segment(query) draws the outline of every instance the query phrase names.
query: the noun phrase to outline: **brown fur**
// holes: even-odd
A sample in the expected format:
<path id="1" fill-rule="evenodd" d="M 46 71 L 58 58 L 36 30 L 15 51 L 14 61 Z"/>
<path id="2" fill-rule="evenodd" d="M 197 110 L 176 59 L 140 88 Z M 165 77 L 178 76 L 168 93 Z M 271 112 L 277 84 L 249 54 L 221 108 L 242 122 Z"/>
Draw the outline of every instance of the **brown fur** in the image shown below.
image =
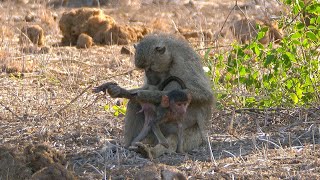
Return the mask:
<path id="1" fill-rule="evenodd" d="M 133 140 L 140 132 L 143 127 L 145 118 L 143 114 L 136 113 L 141 109 L 139 102 L 154 103 L 160 103 L 161 97 L 169 91 L 179 88 L 179 84 L 173 81 L 165 87 L 163 91 L 153 90 L 148 89 L 151 85 L 158 87 L 168 76 L 175 76 L 179 78 L 185 83 L 187 88 L 191 95 L 192 100 L 189 106 L 185 120 L 183 122 L 184 133 L 183 138 L 184 138 L 183 151 L 187 152 L 197 147 L 206 140 L 206 128 L 211 117 L 211 109 L 214 102 L 214 98 L 209 80 L 206 77 L 201 64 L 201 59 L 191 47 L 186 42 L 171 36 L 163 35 L 150 35 L 141 40 L 136 48 L 135 61 L 135 66 L 146 71 L 153 71 L 152 76 L 146 74 L 144 86 L 138 89 L 129 90 L 129 92 L 136 93 L 136 98 L 128 102 L 125 119 L 124 134 L 125 147 L 130 146 Z M 157 157 L 165 153 L 176 152 L 178 147 L 177 128 L 174 124 L 164 124 L 160 127 L 170 146 L 167 148 L 160 144 L 154 145 L 158 142 L 153 138 L 151 132 L 144 141 L 156 146 L 150 147 L 142 143 L 138 143 L 139 150 L 144 153 L 150 158 Z M 123 91 L 121 87 L 116 85 L 107 90 L 111 97 L 124 97 Z"/>
<path id="2" fill-rule="evenodd" d="M 84 33 L 83 33 L 79 35 L 77 42 L 77 48 L 90 48 L 93 44 L 93 39 L 88 35 Z"/>
<path id="3" fill-rule="evenodd" d="M 19 42 L 22 44 L 27 44 L 31 41 L 34 44 L 40 46 L 44 45 L 45 41 L 44 36 L 44 32 L 42 28 L 38 25 L 25 25 L 21 30 L 20 39 L 19 37 Z"/>

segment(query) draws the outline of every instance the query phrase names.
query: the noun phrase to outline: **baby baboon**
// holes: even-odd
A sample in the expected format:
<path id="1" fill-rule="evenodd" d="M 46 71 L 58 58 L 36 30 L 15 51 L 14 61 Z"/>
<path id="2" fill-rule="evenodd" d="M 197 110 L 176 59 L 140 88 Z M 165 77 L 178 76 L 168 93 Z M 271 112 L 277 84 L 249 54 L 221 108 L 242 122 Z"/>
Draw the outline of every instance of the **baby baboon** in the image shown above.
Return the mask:
<path id="1" fill-rule="evenodd" d="M 145 116 L 145 119 L 143 128 L 137 137 L 132 141 L 131 145 L 135 146 L 136 142 L 138 142 L 145 138 L 151 129 L 157 138 L 158 142 L 167 148 L 170 147 L 166 139 L 160 129 L 159 125 L 168 121 L 176 123 L 178 128 L 178 152 L 184 152 L 181 148 L 183 143 L 182 134 L 183 136 L 183 131 L 182 122 L 186 113 L 186 110 L 191 100 L 191 95 L 181 90 L 177 89 L 171 91 L 167 94 L 162 96 L 161 103 L 156 105 L 154 104 L 144 102 L 140 102 L 143 111 Z M 179 77 L 171 76 L 161 83 L 158 89 L 162 91 L 170 82 L 175 81 L 180 85 L 182 89 L 187 89 L 185 84 Z M 157 79 L 158 82 L 160 77 L 156 77 L 154 72 L 146 72 L 147 76 L 151 79 Z M 151 85 L 157 82 L 149 82 Z"/>
<path id="2" fill-rule="evenodd" d="M 25 25 L 21 30 L 21 32 L 19 40 L 21 44 L 27 43 L 31 41 L 34 44 L 40 46 L 44 45 L 44 32 L 42 28 L 38 25 Z"/>
<path id="3" fill-rule="evenodd" d="M 178 143 L 177 152 L 183 152 L 183 125 L 182 123 L 185 117 L 187 110 L 187 108 L 190 103 L 191 99 L 191 95 L 179 89 L 170 91 L 167 95 L 163 95 L 160 105 L 155 106 L 155 105 L 148 103 L 141 103 L 142 111 L 144 111 L 145 119 L 144 127 L 137 137 L 133 140 L 132 145 L 135 145 L 135 143 L 140 141 L 146 137 L 151 129 L 156 136 L 160 144 L 161 144 L 167 148 L 170 147 L 166 139 L 160 129 L 159 125 L 163 123 L 176 123 L 178 130 Z M 154 115 L 155 112 L 155 117 Z"/>
<path id="4" fill-rule="evenodd" d="M 214 99 L 209 80 L 206 77 L 201 63 L 201 59 L 191 47 L 184 41 L 168 35 L 150 35 L 143 38 L 136 47 L 135 60 L 135 67 L 145 70 L 145 85 L 140 88 L 126 91 L 137 95 L 128 102 L 125 118 L 124 135 L 125 146 L 129 147 L 134 139 L 140 132 L 143 127 L 145 118 L 143 114 L 136 113 L 141 109 L 140 102 L 144 102 L 154 104 L 160 104 L 162 96 L 175 89 L 180 89 L 179 83 L 173 81 L 166 85 L 162 91 L 155 89 L 149 89 L 150 86 L 154 86 L 159 87 L 164 80 L 171 76 L 175 76 L 181 79 L 186 85 L 190 94 L 192 99 L 188 107 L 185 119 L 182 123 L 184 129 L 184 140 L 183 151 L 189 151 L 199 146 L 205 139 L 205 131 L 211 117 L 211 112 Z M 169 144 L 169 149 L 157 144 L 152 136 L 147 136 L 146 141 L 152 145 L 156 145 L 155 147 L 144 146 L 143 144 L 139 145 L 140 150 L 147 152 L 148 156 L 157 157 L 167 152 L 176 152 L 178 142 L 176 134 L 178 130 L 175 124 L 169 123 L 162 123 L 160 127 Z M 128 95 L 119 85 L 113 85 L 107 90 L 111 97 L 124 97 Z M 153 72 L 148 74 L 148 72 Z"/>
<path id="5" fill-rule="evenodd" d="M 158 142 L 167 148 L 170 147 L 166 139 L 160 129 L 159 125 L 166 122 L 171 123 L 176 123 L 178 128 L 178 152 L 183 152 L 182 146 L 183 142 L 182 135 L 183 137 L 183 129 L 182 122 L 184 119 L 188 105 L 190 104 L 191 99 L 191 95 L 182 90 L 176 89 L 171 91 L 167 94 L 162 96 L 161 103 L 159 104 L 153 104 L 144 102 L 140 102 L 142 108 L 140 112 L 144 112 L 145 118 L 144 124 L 143 128 L 137 137 L 132 141 L 131 145 L 135 147 L 135 143 L 140 141 L 144 139 L 148 134 L 151 129 L 156 136 L 158 141 Z M 164 81 L 163 81 L 159 87 L 159 90 L 163 90 L 165 86 L 169 84 L 171 81 L 175 81 L 179 83 L 182 89 L 187 89 L 184 83 L 179 77 L 171 76 Z M 93 89 L 93 92 L 97 93 L 101 91 L 106 92 L 107 89 L 112 87 L 112 85 L 118 85 L 115 83 L 109 82 L 101 85 Z M 122 88 L 122 94 L 126 94 L 126 97 L 132 99 L 137 94 L 130 94 L 130 92 Z"/>
<path id="6" fill-rule="evenodd" d="M 89 48 L 93 45 L 93 41 L 92 37 L 91 37 L 88 35 L 84 33 L 83 33 L 79 35 L 77 42 L 77 48 Z"/>

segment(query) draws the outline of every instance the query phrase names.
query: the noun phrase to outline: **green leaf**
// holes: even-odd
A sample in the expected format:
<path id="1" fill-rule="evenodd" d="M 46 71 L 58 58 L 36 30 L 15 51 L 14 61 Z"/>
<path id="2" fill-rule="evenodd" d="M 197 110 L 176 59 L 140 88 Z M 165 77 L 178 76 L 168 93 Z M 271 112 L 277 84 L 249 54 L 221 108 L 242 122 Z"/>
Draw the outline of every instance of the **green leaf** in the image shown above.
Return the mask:
<path id="1" fill-rule="evenodd" d="M 260 49 L 256 46 L 254 46 L 254 50 L 255 54 L 259 56 L 260 54 Z"/>
<path id="2" fill-rule="evenodd" d="M 313 32 L 309 31 L 307 32 L 306 33 L 307 37 L 314 41 L 318 41 L 317 37 L 316 36 Z"/>
<path id="3" fill-rule="evenodd" d="M 288 57 L 290 61 L 295 62 L 296 62 L 295 56 L 289 52 L 287 52 L 285 53 L 287 57 Z"/>
<path id="4" fill-rule="evenodd" d="M 257 38 L 259 40 L 265 37 L 266 33 L 267 32 L 269 28 L 267 27 L 263 27 L 263 29 L 262 27 L 258 33 Z"/>
<path id="5" fill-rule="evenodd" d="M 299 99 L 301 99 L 303 94 L 303 92 L 301 88 L 297 86 L 296 89 L 296 94 Z"/>
<path id="6" fill-rule="evenodd" d="M 294 103 L 295 104 L 299 103 L 298 102 L 298 98 L 296 94 L 294 93 L 290 93 L 290 96 L 292 100 Z"/>
<path id="7" fill-rule="evenodd" d="M 246 74 L 246 68 L 242 66 L 239 68 L 239 75 L 241 76 L 245 76 Z"/>
<path id="8" fill-rule="evenodd" d="M 297 39 L 303 36 L 298 32 L 297 32 L 295 33 L 290 37 L 293 39 Z"/>
<path id="9" fill-rule="evenodd" d="M 296 28 L 300 30 L 304 28 L 306 26 L 304 24 L 300 22 L 300 24 L 299 22 L 296 26 Z"/>
<path id="10" fill-rule="evenodd" d="M 107 104 L 104 106 L 103 106 L 105 111 L 109 111 L 110 106 Z"/>
<path id="11" fill-rule="evenodd" d="M 275 58 L 275 56 L 273 55 L 267 55 L 266 59 L 264 63 L 264 67 L 266 67 L 270 64 L 272 63 L 270 62 L 273 62 Z"/>
<path id="12" fill-rule="evenodd" d="M 301 44 L 301 42 L 295 39 L 291 42 L 294 44 L 299 45 Z"/>
<path id="13" fill-rule="evenodd" d="M 286 83 L 287 89 L 291 89 L 293 85 L 293 84 L 292 80 L 288 80 Z"/>

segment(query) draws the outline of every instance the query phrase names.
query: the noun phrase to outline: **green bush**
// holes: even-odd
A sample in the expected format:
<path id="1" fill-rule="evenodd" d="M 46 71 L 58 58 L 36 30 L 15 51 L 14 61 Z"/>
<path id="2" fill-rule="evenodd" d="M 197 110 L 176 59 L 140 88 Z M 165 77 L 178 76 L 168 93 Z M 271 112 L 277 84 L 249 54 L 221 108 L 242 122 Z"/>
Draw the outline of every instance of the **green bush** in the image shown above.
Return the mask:
<path id="1" fill-rule="evenodd" d="M 217 95 L 217 103 L 218 107 L 230 106 L 235 108 L 252 107 L 258 108 L 273 107 L 291 107 L 302 106 L 306 107 L 310 106 L 319 105 L 320 99 L 320 42 L 320 15 L 320 4 L 315 0 L 305 4 L 303 0 L 297 0 L 295 1 L 287 0 L 284 3 L 291 8 L 291 12 L 279 21 L 280 28 L 284 28 L 284 36 L 280 43 L 276 45 L 272 42 L 265 46 L 258 41 L 269 29 L 261 27 L 256 40 L 244 45 L 234 44 L 231 51 L 211 56 L 206 54 L 205 58 L 207 65 L 210 69 L 208 73 L 214 83 L 214 89 Z"/>

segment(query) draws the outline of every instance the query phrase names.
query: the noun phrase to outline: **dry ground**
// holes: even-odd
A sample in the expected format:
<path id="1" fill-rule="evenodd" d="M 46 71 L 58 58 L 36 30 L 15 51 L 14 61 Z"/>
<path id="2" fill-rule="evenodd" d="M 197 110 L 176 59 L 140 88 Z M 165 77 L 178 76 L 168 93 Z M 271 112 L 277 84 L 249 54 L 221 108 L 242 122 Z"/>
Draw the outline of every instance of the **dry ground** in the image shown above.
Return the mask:
<path id="1" fill-rule="evenodd" d="M 151 177 L 149 167 L 159 175 L 161 168 L 176 168 L 192 179 L 320 179 L 320 128 L 319 123 L 320 111 L 319 107 L 310 109 L 275 109 L 261 110 L 253 109 L 231 110 L 226 107 L 224 110 L 216 110 L 212 118 L 208 135 L 209 146 L 203 146 L 187 154 L 167 154 L 151 161 L 134 152 L 125 149 L 121 146 L 122 138 L 123 115 L 115 116 L 114 106 L 124 107 L 125 101 L 91 93 L 91 87 L 107 81 L 114 81 L 127 88 L 139 87 L 142 83 L 142 72 L 133 71 L 132 55 L 120 54 L 121 46 L 94 46 L 89 49 L 77 49 L 73 47 L 58 47 L 61 37 L 57 22 L 51 16 L 57 13 L 58 19 L 67 8 L 49 8 L 40 3 L 20 5 L 10 2 L 0 2 L 0 63 L 2 70 L 0 77 L 0 179 L 11 179 L 18 170 L 9 168 L 5 160 L 21 162 L 15 168 L 31 168 L 30 162 L 22 156 L 25 148 L 31 144 L 44 144 L 65 156 L 67 163 L 63 164 L 80 179 L 142 179 L 138 177 Z M 144 6 L 139 12 L 136 8 L 105 8 L 104 11 L 118 22 L 125 24 L 143 23 L 171 32 L 174 20 L 176 26 L 197 30 L 202 29 L 218 32 L 235 1 L 228 0 L 223 2 L 213 0 L 211 4 L 206 1 L 197 2 L 201 8 L 191 10 L 189 6 Z M 49 53 L 24 53 L 18 42 L 19 28 L 25 23 L 23 19 L 30 11 L 38 15 L 37 23 L 42 25 L 46 34 L 46 44 L 50 49 Z M 215 44 L 195 38 L 192 42 L 196 49 Z M 233 40 L 220 38 L 215 43 L 222 45 Z M 16 154 L 8 157 L 8 152 L 4 147 Z M 28 169 L 22 172 L 31 174 Z M 161 21 L 156 20 L 160 17 Z"/>

